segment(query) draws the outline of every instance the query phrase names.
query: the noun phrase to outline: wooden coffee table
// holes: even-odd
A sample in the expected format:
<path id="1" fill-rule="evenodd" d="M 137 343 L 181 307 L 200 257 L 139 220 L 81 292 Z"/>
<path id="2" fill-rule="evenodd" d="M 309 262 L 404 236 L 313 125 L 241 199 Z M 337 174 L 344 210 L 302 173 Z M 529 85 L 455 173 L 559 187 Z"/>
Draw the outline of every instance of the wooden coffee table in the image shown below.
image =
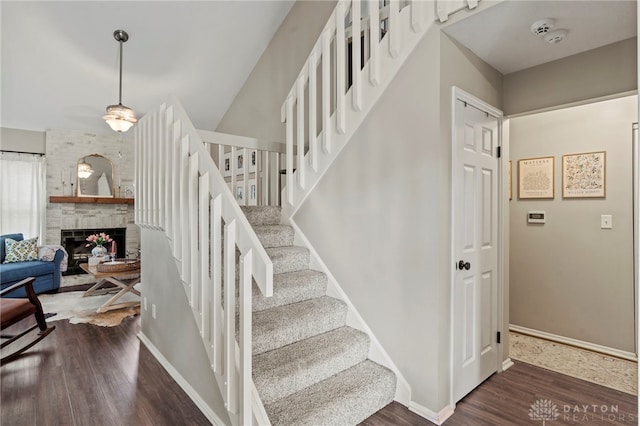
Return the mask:
<path id="1" fill-rule="evenodd" d="M 88 273 L 98 280 L 96 284 L 86 291 L 83 295 L 83 297 L 110 293 L 118 290 L 120 291 L 97 309 L 98 314 L 111 310 L 140 305 L 140 301 L 135 301 L 120 303 L 115 303 L 120 297 L 129 292 L 130 292 L 140 297 L 140 292 L 133 287 L 140 282 L 140 269 L 120 272 L 98 272 L 96 266 L 90 266 L 86 263 L 83 263 L 79 266 Z M 114 284 L 117 287 L 100 288 L 108 283 Z"/>

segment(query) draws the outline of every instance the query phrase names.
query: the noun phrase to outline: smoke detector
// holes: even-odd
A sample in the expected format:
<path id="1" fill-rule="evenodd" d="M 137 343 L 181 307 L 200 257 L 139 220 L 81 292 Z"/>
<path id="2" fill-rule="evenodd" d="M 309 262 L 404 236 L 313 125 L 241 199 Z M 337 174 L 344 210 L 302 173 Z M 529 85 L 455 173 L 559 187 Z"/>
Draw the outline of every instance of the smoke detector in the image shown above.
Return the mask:
<path id="1" fill-rule="evenodd" d="M 530 27 L 530 31 L 535 35 L 539 36 L 547 33 L 554 28 L 555 22 L 552 18 L 545 18 L 537 21 L 533 23 Z"/>
<path id="2" fill-rule="evenodd" d="M 566 37 L 568 32 L 566 30 L 560 29 L 559 30 L 555 30 L 547 33 L 544 37 L 545 41 L 551 44 L 556 44 L 562 42 Z"/>

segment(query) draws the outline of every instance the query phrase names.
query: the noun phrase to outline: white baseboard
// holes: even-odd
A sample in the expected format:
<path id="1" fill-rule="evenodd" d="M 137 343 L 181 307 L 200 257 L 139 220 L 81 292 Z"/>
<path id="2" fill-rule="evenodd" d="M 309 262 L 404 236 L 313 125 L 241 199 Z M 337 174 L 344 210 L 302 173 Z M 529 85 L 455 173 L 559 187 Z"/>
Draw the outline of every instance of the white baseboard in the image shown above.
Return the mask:
<path id="1" fill-rule="evenodd" d="M 509 329 L 514 332 L 544 339 L 580 348 L 631 361 L 637 362 L 638 358 L 636 354 L 629 352 L 609 347 L 575 339 L 554 334 L 525 327 L 510 324 Z"/>
<path id="2" fill-rule="evenodd" d="M 408 409 L 413 412 L 435 424 L 442 425 L 454 412 L 454 408 L 448 405 L 446 406 L 437 413 L 423 406 L 412 401 L 409 405 Z"/>
<path id="3" fill-rule="evenodd" d="M 366 333 L 370 338 L 371 343 L 368 356 L 371 360 L 380 364 L 392 370 L 396 376 L 397 380 L 396 392 L 394 400 L 406 406 L 410 406 L 411 396 L 411 387 L 391 358 L 380 343 L 336 280 L 304 234 L 297 225 L 294 220 L 283 217 L 283 222 L 292 226 L 295 232 L 294 244 L 303 246 L 309 249 L 311 261 L 310 267 L 316 269 L 325 273 L 328 279 L 327 295 L 342 300 L 348 306 L 347 325 Z"/>
<path id="4" fill-rule="evenodd" d="M 137 336 L 140 340 L 162 366 L 184 391 L 210 422 L 215 426 L 225 426 L 225 423 L 200 396 L 197 392 L 172 365 L 153 344 L 143 332 L 139 332 Z"/>
<path id="5" fill-rule="evenodd" d="M 508 358 L 502 362 L 502 372 L 506 371 L 508 369 L 514 365 L 513 361 L 509 358 Z"/>

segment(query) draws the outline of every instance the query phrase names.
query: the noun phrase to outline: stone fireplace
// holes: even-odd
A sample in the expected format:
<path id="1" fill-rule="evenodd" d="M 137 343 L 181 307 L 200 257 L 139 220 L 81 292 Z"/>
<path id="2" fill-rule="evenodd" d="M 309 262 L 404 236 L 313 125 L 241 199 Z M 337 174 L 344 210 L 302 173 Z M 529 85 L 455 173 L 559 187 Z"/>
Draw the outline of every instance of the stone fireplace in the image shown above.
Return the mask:
<path id="1" fill-rule="evenodd" d="M 72 187 L 77 190 L 77 175 L 76 168 L 79 159 L 94 154 L 99 154 L 110 160 L 113 166 L 113 184 L 115 197 L 123 197 L 125 188 L 133 189 L 134 171 L 134 144 L 131 135 L 117 135 L 113 134 L 97 135 L 79 131 L 63 130 L 48 130 L 46 134 L 47 196 L 73 196 Z M 134 221 L 134 204 L 108 204 L 65 202 L 48 202 L 47 209 L 46 244 L 58 244 L 65 245 L 62 236 L 62 231 L 77 230 L 89 230 L 93 233 L 106 232 L 111 229 L 123 229 L 123 243 L 117 242 L 118 250 L 118 257 L 125 257 L 126 253 L 136 253 L 140 246 L 139 230 Z M 63 286 L 67 282 L 79 283 L 84 275 L 63 276 Z"/>

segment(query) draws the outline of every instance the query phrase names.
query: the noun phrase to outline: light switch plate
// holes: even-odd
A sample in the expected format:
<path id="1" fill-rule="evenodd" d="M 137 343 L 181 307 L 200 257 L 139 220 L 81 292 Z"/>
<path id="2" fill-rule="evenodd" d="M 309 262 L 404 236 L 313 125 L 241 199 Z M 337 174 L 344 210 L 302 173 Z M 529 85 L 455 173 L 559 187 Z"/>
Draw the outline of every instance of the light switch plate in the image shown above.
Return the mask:
<path id="1" fill-rule="evenodd" d="M 601 229 L 612 229 L 613 227 L 612 219 L 612 215 L 601 215 Z"/>

